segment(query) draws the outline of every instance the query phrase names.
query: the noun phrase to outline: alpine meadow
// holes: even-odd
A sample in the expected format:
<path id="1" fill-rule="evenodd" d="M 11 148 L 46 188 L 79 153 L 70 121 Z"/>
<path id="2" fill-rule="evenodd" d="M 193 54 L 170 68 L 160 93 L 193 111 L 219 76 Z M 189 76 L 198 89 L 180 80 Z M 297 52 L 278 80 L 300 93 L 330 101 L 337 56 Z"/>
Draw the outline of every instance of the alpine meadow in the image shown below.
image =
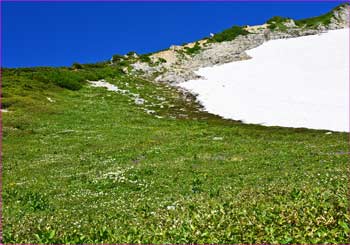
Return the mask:
<path id="1" fill-rule="evenodd" d="M 327 52 L 323 62 L 306 52 L 312 48 L 324 49 L 323 43 L 328 44 L 342 32 L 349 31 L 349 3 L 340 5 L 321 16 L 295 20 L 287 17 L 276 16 L 257 26 L 235 26 L 199 40 L 152 53 L 140 54 L 133 52 L 112 55 L 110 60 L 87 64 L 75 63 L 69 67 L 2 68 L 1 80 L 2 158 L 2 226 L 3 243 L 70 244 L 122 243 L 163 244 L 217 243 L 224 244 L 345 244 L 350 240 L 349 173 L 349 115 L 342 112 L 349 112 L 349 62 L 343 67 L 339 57 L 349 58 L 349 51 Z M 267 62 L 278 58 L 272 51 L 279 53 L 294 45 L 298 45 L 299 55 L 306 65 L 294 66 L 288 57 L 284 55 L 286 62 Z M 306 90 L 288 88 L 300 73 L 309 80 L 301 81 Z M 313 107 L 316 103 L 319 109 L 317 120 L 327 120 L 327 115 L 336 115 L 329 119 L 334 124 L 315 124 Z M 308 111 L 298 118 L 291 108 L 303 100 L 297 110 Z M 313 76 L 323 63 L 336 64 L 333 68 L 329 65 L 317 76 Z M 276 85 L 275 95 L 259 93 Z M 277 92 L 278 82 L 289 82 Z M 315 82 L 320 83 L 325 94 L 320 93 Z M 260 70 L 259 77 L 254 75 L 264 63 L 266 68 Z M 341 74 L 330 81 L 328 74 Z M 327 47 L 339 51 L 340 44 Z M 283 105 L 281 101 L 288 101 L 283 109 L 273 106 Z M 314 71 L 305 69 L 312 65 L 317 66 Z M 282 98 L 276 103 L 270 98 Z M 286 63 L 291 74 L 286 74 Z"/>

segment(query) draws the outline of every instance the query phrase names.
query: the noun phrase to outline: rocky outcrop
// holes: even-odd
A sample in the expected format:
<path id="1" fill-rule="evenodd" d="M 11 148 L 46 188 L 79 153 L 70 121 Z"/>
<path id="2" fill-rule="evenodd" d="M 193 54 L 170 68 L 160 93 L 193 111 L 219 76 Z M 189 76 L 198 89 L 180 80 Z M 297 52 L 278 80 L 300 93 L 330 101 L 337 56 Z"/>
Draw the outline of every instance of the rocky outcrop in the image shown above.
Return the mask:
<path id="1" fill-rule="evenodd" d="M 331 19 L 331 21 L 328 27 L 328 29 L 336 29 L 349 27 L 350 23 L 350 17 L 349 19 L 350 11 L 350 5 L 347 3 L 340 6 L 334 11 L 333 12 L 333 16 Z"/>
<path id="2" fill-rule="evenodd" d="M 209 42 L 205 39 L 197 41 L 200 46 L 200 52 L 193 54 L 188 54 L 187 49 L 193 47 L 195 43 L 190 43 L 183 46 L 172 46 L 167 50 L 156 53 L 151 56 L 152 61 L 161 58 L 167 61 L 156 66 L 152 66 L 146 63 L 138 62 L 132 65 L 135 72 L 142 71 L 142 77 L 155 79 L 155 81 L 164 82 L 175 84 L 190 80 L 200 78 L 193 72 L 200 68 L 242 60 L 250 58 L 245 51 L 256 47 L 267 41 L 275 39 L 293 38 L 302 36 L 319 34 L 325 31 L 349 27 L 349 4 L 344 4 L 333 10 L 330 22 L 326 25 L 320 25 L 315 28 L 307 28 L 296 24 L 294 20 L 289 19 L 283 23 L 286 28 L 283 30 L 275 30 L 269 29 L 269 24 L 249 27 L 245 27 L 251 34 L 239 36 L 232 41 L 220 42 Z"/>

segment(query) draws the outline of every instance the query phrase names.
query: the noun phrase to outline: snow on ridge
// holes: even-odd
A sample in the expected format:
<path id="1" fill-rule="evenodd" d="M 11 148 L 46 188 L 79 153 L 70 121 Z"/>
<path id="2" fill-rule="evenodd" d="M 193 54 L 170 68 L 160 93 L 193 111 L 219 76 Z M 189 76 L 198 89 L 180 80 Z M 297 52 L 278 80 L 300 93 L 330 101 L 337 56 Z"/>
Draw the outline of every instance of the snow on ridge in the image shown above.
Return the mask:
<path id="1" fill-rule="evenodd" d="M 305 36 L 291 39 L 272 40 L 246 52 L 252 57 L 252 59 L 199 69 L 196 73 L 206 79 L 192 80 L 180 84 L 180 86 L 198 95 L 198 99 L 208 112 L 232 119 L 241 120 L 246 123 L 260 124 L 268 126 L 301 127 L 345 132 L 349 132 L 349 29 L 343 29 L 326 32 L 320 35 Z"/>

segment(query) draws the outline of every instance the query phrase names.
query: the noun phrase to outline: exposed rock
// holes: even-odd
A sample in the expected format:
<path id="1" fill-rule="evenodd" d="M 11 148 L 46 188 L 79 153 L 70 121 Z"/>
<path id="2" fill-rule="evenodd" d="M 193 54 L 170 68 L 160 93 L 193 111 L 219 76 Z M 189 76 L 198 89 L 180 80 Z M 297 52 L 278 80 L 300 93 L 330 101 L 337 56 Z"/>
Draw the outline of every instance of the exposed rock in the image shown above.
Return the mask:
<path id="1" fill-rule="evenodd" d="M 137 71 L 141 71 L 147 74 L 152 74 L 156 72 L 160 72 L 162 70 L 161 66 L 152 66 L 147 63 L 143 62 L 137 62 L 133 64 L 130 65 Z"/>
<path id="2" fill-rule="evenodd" d="M 284 22 L 284 25 L 289 28 L 293 28 L 296 27 L 294 20 L 290 19 L 288 19 L 288 20 Z"/>
<path id="3" fill-rule="evenodd" d="M 177 51 L 182 49 L 182 47 L 181 46 L 173 45 L 172 46 L 171 45 L 169 49 L 173 51 Z"/>
<path id="4" fill-rule="evenodd" d="M 343 4 L 342 6 L 338 7 L 338 9 L 337 10 L 333 12 L 333 17 L 331 18 L 331 22 L 329 25 L 329 29 L 337 29 L 342 28 L 349 27 L 350 19 L 349 20 L 350 10 L 350 5 L 348 4 Z"/>
<path id="5" fill-rule="evenodd" d="M 186 47 L 190 48 L 194 46 L 196 42 L 190 43 L 183 46 L 172 45 L 169 49 L 151 55 L 151 60 L 165 59 L 167 63 L 162 63 L 152 66 L 146 63 L 138 62 L 132 65 L 136 71 L 142 71 L 145 78 L 151 78 L 159 82 L 166 82 L 171 84 L 175 84 L 190 80 L 200 78 L 194 72 L 202 67 L 206 67 L 236 61 L 245 60 L 250 58 L 245 51 L 256 47 L 269 40 L 291 38 L 309 35 L 315 35 L 330 30 L 343 28 L 349 26 L 349 13 L 350 9 L 347 3 L 336 8 L 333 12 L 333 16 L 328 25 L 320 25 L 313 29 L 297 26 L 294 20 L 288 19 L 283 24 L 288 28 L 285 30 L 270 30 L 268 24 L 253 26 L 246 26 L 245 29 L 251 33 L 245 36 L 241 35 L 230 41 L 215 43 L 207 42 L 207 39 L 199 40 L 200 48 L 198 53 L 189 55 L 186 51 Z"/>

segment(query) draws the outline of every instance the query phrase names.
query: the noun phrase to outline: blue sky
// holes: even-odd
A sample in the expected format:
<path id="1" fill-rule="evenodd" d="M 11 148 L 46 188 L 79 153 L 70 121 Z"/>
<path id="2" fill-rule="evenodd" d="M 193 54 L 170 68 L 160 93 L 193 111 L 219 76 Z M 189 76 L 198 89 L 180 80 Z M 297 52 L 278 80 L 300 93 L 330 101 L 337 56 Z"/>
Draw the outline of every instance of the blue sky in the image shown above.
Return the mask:
<path id="1" fill-rule="evenodd" d="M 248 25 L 261 24 L 271 17 L 278 15 L 295 18 L 302 18 L 314 16 L 324 13 L 340 3 L 334 2 L 270 2 L 266 3 L 220 2 L 194 2 L 190 3 L 178 2 L 150 2 L 146 3 L 136 2 L 59 2 L 52 3 L 46 2 L 2 2 L 2 67 L 58 66 L 69 66 L 74 62 L 89 63 L 107 60 L 114 54 L 124 54 L 130 51 L 145 53 L 167 48 L 173 44 L 180 44 L 196 40 L 220 31 L 233 25 Z"/>

